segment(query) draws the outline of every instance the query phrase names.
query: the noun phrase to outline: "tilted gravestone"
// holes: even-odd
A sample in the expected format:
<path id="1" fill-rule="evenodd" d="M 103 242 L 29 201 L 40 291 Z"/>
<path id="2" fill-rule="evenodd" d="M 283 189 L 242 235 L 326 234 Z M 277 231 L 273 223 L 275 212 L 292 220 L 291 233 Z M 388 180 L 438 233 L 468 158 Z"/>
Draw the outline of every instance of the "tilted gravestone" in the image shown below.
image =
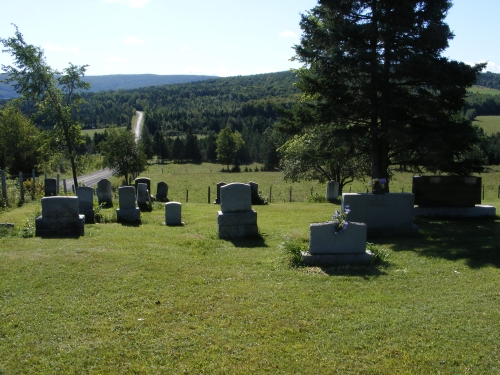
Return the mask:
<path id="1" fill-rule="evenodd" d="M 122 222 L 131 222 L 140 221 L 140 211 L 138 207 L 136 207 L 136 199 L 135 188 L 132 186 L 119 187 L 118 191 L 119 207 L 116 212 L 117 214 L 117 221 Z"/>
<path id="2" fill-rule="evenodd" d="M 45 180 L 45 197 L 56 196 L 57 196 L 57 180 L 52 178 L 48 178 L 46 179 Z"/>
<path id="3" fill-rule="evenodd" d="M 95 222 L 94 218 L 95 214 L 93 204 L 93 200 L 94 190 L 90 187 L 78 187 L 77 190 L 77 198 L 78 196 L 80 214 L 85 215 L 86 223 L 93 223 Z"/>
<path id="4" fill-rule="evenodd" d="M 338 199 L 339 191 L 339 183 L 336 181 L 330 181 L 327 183 L 326 190 L 326 197 L 327 201 L 332 202 L 337 200 Z"/>
<path id="5" fill-rule="evenodd" d="M 176 226 L 183 225 L 182 221 L 181 220 L 181 203 L 177 202 L 169 202 L 165 204 L 165 220 L 167 226 Z"/>
<path id="6" fill-rule="evenodd" d="M 258 236 L 257 217 L 257 213 L 252 209 L 251 200 L 251 189 L 250 185 L 241 183 L 231 183 L 220 188 L 220 199 L 221 209 L 218 213 L 218 229 L 219 237 L 228 239 L 235 238 Z"/>
<path id="7" fill-rule="evenodd" d="M 107 206 L 108 207 L 112 207 L 113 203 L 112 202 L 112 185 L 110 181 L 106 179 L 101 179 L 97 184 L 97 191 L 98 203 L 99 205 L 103 204 Z"/>
<path id="8" fill-rule="evenodd" d="M 137 186 L 137 203 L 141 211 L 147 211 L 151 209 L 151 197 L 148 189 L 147 188 L 147 184 L 143 183 L 138 183 Z"/>
<path id="9" fill-rule="evenodd" d="M 214 204 L 220 204 L 220 191 L 221 187 L 225 186 L 227 184 L 224 182 L 218 182 L 216 186 L 216 198 L 214 202 Z"/>
<path id="10" fill-rule="evenodd" d="M 147 189 L 150 193 L 151 191 L 151 183 L 150 178 L 144 177 L 139 177 L 141 178 L 136 178 L 134 181 L 136 192 L 138 189 L 138 185 L 139 183 L 143 183 L 147 185 Z"/>
<path id="11" fill-rule="evenodd" d="M 54 196 L 52 197 L 45 197 L 41 199 L 42 211 L 42 215 L 36 218 L 35 223 L 35 231 L 36 236 L 84 236 L 85 216 L 79 213 L 79 204 L 78 197 L 72 196 Z"/>
<path id="12" fill-rule="evenodd" d="M 168 202 L 168 185 L 164 182 L 159 182 L 157 185 L 157 189 L 156 200 L 160 202 Z"/>

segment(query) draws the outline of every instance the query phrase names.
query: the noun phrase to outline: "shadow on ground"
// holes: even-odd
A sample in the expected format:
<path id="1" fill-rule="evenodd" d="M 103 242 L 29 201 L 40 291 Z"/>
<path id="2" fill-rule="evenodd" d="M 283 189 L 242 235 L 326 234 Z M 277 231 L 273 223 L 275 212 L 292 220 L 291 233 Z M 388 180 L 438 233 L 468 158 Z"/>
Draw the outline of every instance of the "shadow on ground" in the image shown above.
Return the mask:
<path id="1" fill-rule="evenodd" d="M 453 261 L 460 260 L 465 260 L 467 265 L 472 268 L 479 268 L 489 266 L 500 267 L 500 218 L 488 219 L 444 219 L 416 218 L 415 223 L 419 228 L 419 233 L 408 237 L 395 237 L 386 242 L 394 243 L 392 249 L 396 251 L 413 251 L 423 256 L 441 258 Z"/>

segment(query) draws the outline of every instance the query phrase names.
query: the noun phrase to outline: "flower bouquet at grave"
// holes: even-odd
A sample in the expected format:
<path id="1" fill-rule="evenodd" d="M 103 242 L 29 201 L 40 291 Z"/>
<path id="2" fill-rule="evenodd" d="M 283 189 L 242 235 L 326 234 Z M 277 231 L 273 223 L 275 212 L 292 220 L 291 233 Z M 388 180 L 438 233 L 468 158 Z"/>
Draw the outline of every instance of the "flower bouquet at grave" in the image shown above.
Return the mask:
<path id="1" fill-rule="evenodd" d="M 387 181 L 385 178 L 379 178 L 381 179 L 376 178 L 371 180 L 368 185 L 371 186 L 373 195 L 374 194 L 380 194 L 384 193 L 384 189 L 386 185 Z"/>
<path id="2" fill-rule="evenodd" d="M 348 215 L 350 211 L 349 206 L 346 206 L 344 212 L 339 212 L 337 209 L 332 217 L 332 221 L 334 222 L 334 234 L 337 235 L 343 233 L 347 228 L 348 224 L 347 219 L 347 215 Z"/>

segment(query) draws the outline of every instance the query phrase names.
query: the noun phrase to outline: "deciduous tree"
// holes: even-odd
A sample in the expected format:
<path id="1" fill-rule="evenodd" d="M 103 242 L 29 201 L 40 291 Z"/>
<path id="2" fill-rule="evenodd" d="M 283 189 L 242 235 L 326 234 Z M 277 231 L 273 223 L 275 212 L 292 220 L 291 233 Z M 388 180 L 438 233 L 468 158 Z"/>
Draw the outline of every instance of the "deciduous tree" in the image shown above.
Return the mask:
<path id="1" fill-rule="evenodd" d="M 45 118 L 53 124 L 54 134 L 64 144 L 71 163 L 74 185 L 78 187 L 77 176 L 77 156 L 76 149 L 78 145 L 84 141 L 81 132 L 81 126 L 72 116 L 82 102 L 79 91 L 90 88 L 90 84 L 81 80 L 85 73 L 87 65 L 79 66 L 71 64 L 61 72 L 54 70 L 46 63 L 43 50 L 39 47 L 27 44 L 16 25 L 15 36 L 6 39 L 0 38 L 0 41 L 6 49 L 2 52 L 10 53 L 14 60 L 14 65 L 2 65 L 2 69 L 8 76 L 6 82 L 12 83 L 16 91 L 25 99 L 35 101 L 39 111 Z"/>

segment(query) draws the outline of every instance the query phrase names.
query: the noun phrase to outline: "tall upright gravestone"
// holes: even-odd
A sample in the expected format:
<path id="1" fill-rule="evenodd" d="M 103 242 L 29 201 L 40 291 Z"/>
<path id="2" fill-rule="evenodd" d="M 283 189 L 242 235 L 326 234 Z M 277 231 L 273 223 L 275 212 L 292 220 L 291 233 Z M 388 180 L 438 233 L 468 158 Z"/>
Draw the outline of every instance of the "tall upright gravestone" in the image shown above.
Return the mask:
<path id="1" fill-rule="evenodd" d="M 157 185 L 157 187 L 156 200 L 160 202 L 168 202 L 168 185 L 164 182 L 159 182 Z"/>
<path id="2" fill-rule="evenodd" d="M 112 186 L 110 181 L 106 179 L 101 179 L 97 184 L 97 191 L 96 191 L 98 199 L 98 203 L 99 205 L 103 204 L 107 206 L 108 207 L 112 207 L 113 203 L 112 202 Z"/>
<path id="3" fill-rule="evenodd" d="M 326 197 L 327 201 L 332 202 L 336 201 L 338 199 L 339 191 L 339 183 L 336 181 L 330 181 L 327 183 L 326 190 Z"/>
<path id="4" fill-rule="evenodd" d="M 45 197 L 56 196 L 57 196 L 57 180 L 52 178 L 48 178 L 46 179 L 45 180 Z"/>
<path id="5" fill-rule="evenodd" d="M 117 221 L 122 222 L 135 222 L 140 221 L 140 211 L 138 207 L 136 207 L 136 199 L 135 188 L 132 186 L 126 186 L 118 188 L 119 206 L 116 212 L 117 214 Z"/>
<path id="6" fill-rule="evenodd" d="M 218 214 L 218 233 L 220 238 L 228 239 L 235 238 L 252 237 L 258 235 L 257 218 L 257 213 L 252 209 L 251 196 L 251 188 L 249 184 L 237 183 L 231 183 L 220 188 L 220 194 L 221 208 Z"/>
<path id="7" fill-rule="evenodd" d="M 93 206 L 93 198 L 94 192 L 91 187 L 77 187 L 77 195 L 79 203 L 79 208 L 80 214 L 86 215 L 85 216 L 86 223 L 92 223 L 96 222 L 94 221 L 95 214 Z"/>

